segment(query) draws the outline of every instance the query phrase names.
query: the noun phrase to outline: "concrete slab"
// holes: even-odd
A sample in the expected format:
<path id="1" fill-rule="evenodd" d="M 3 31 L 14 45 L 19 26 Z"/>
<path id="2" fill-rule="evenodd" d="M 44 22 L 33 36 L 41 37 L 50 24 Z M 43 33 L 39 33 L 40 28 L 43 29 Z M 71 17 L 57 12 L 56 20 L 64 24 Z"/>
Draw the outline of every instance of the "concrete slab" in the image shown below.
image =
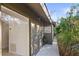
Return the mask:
<path id="1" fill-rule="evenodd" d="M 52 44 L 54 45 L 45 44 L 47 45 L 43 46 L 37 54 L 36 56 L 59 56 L 59 53 L 57 44 Z"/>

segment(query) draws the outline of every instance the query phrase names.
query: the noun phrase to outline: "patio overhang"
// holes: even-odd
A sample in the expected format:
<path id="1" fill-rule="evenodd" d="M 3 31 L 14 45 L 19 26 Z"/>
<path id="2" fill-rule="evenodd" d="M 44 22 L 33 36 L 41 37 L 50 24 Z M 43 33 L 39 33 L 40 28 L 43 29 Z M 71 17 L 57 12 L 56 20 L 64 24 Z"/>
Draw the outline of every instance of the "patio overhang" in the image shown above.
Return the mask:
<path id="1" fill-rule="evenodd" d="M 27 3 L 29 4 L 25 4 L 27 5 L 35 12 L 39 15 L 39 17 L 46 21 L 47 23 L 51 24 L 52 22 L 52 21 L 47 8 L 45 4 L 43 3 Z"/>
<path id="2" fill-rule="evenodd" d="M 27 17 L 27 16 L 33 18 L 37 19 L 37 21 L 39 21 L 44 25 L 42 26 L 46 26 L 51 25 L 52 21 L 51 22 L 51 18 L 49 14 L 48 9 L 47 9 L 45 4 L 43 3 L 17 3 L 19 4 L 15 3 L 11 4 L 12 3 L 3 3 L 1 4 L 8 8 L 21 14 Z"/>

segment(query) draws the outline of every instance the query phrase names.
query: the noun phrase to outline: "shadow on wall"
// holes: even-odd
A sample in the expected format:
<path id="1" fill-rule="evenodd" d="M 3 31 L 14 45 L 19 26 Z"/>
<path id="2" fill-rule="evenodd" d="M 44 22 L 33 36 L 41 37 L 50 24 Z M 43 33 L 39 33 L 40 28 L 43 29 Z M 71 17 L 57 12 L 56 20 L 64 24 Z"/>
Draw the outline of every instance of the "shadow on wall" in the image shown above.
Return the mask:
<path id="1" fill-rule="evenodd" d="M 52 37 L 51 33 L 44 33 L 44 36 L 42 40 L 43 40 L 43 45 L 48 44 L 52 44 Z"/>

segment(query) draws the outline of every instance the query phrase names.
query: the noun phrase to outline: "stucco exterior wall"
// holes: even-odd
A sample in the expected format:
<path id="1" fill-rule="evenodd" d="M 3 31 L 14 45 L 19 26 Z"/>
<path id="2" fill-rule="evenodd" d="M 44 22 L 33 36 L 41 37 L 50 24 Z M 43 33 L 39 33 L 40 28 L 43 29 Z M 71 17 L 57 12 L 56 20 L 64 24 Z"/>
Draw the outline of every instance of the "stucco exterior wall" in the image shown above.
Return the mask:
<path id="1" fill-rule="evenodd" d="M 29 18 L 25 17 L 11 10 L 9 11 L 9 13 L 6 14 L 5 10 L 6 11 L 6 9 L 4 10 L 2 9 L 2 12 L 4 12 L 4 14 L 6 14 L 6 16 L 4 15 L 3 19 L 2 20 L 4 20 L 5 23 L 9 24 L 9 28 L 8 31 L 7 31 L 9 34 L 8 34 L 9 37 L 8 39 L 9 39 L 9 53 L 13 53 L 17 55 L 25 55 L 25 56 L 29 56 Z M 5 42 L 6 40 L 3 41 L 5 43 L 4 46 L 6 43 Z M 7 21 L 5 19 L 7 19 Z M 3 37 L 6 38 L 6 37 Z M 6 17 L 7 16 L 7 18 Z M 4 28 L 3 28 L 5 30 Z M 7 11 L 8 12 L 8 11 Z M 10 13 L 11 13 L 11 14 Z M 3 15 L 2 15 L 3 16 Z M 8 15 L 8 16 L 7 15 Z M 10 17 L 10 18 L 9 17 Z M 9 32 L 8 31 L 9 31 Z M 4 35 L 3 36 L 4 36 Z M 7 36 L 7 35 L 6 35 Z"/>
<path id="2" fill-rule="evenodd" d="M 2 54 L 2 31 L 1 20 L 0 23 L 0 57 Z"/>
<path id="3" fill-rule="evenodd" d="M 9 25 L 6 23 L 2 22 L 2 49 L 8 49 L 9 46 L 8 42 L 9 44 Z"/>

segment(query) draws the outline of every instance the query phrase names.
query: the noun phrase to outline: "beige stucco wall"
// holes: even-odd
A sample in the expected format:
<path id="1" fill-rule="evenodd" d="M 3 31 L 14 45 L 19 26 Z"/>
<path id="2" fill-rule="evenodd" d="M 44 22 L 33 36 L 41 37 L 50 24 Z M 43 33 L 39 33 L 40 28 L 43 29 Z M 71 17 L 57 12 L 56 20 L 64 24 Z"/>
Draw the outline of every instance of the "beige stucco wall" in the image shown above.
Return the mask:
<path id="1" fill-rule="evenodd" d="M 2 54 L 2 31 L 1 24 L 1 20 L 0 22 L 0 57 Z"/>
<path id="2" fill-rule="evenodd" d="M 7 23 L 2 22 L 2 49 L 7 49 L 9 45 L 8 43 L 9 41 L 9 27 Z"/>
<path id="3" fill-rule="evenodd" d="M 26 55 L 26 56 L 29 56 L 29 18 L 28 17 L 25 17 L 11 10 L 9 10 L 10 9 L 6 10 L 7 8 L 2 9 L 3 12 L 5 12 L 5 13 L 7 12 L 7 14 L 8 14 L 14 18 L 9 18 L 9 20 L 13 19 L 12 21 L 9 22 L 9 53 L 13 53 L 17 55 Z M 18 19 L 16 19 L 17 17 Z M 14 21 L 16 19 L 16 21 Z M 5 10 L 4 9 L 5 9 Z M 8 10 L 9 10 L 9 11 Z"/>

